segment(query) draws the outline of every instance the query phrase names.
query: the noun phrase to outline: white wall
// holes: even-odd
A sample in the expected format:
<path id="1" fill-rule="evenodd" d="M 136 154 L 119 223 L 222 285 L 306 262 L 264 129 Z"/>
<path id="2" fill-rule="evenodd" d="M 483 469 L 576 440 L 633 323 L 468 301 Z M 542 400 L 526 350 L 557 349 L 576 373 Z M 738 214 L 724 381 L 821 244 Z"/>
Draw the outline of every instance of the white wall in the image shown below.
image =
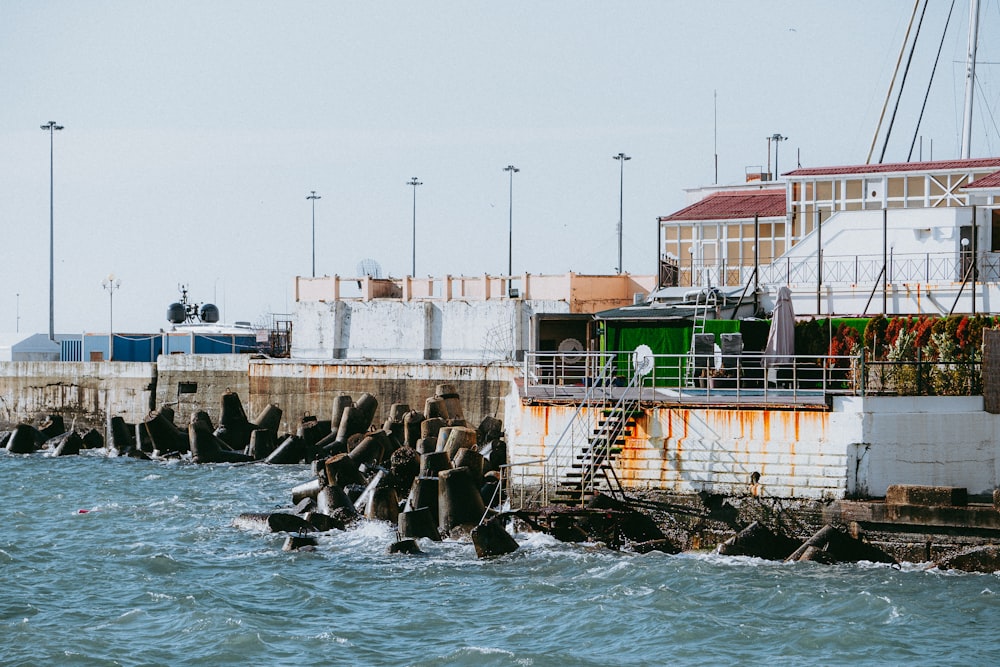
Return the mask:
<path id="1" fill-rule="evenodd" d="M 882 497 L 890 484 L 942 485 L 964 487 L 972 494 L 990 494 L 1000 479 L 1000 417 L 982 411 L 982 397 L 837 397 L 830 412 L 687 408 L 681 407 L 648 409 L 616 461 L 616 471 L 624 487 L 688 493 L 703 491 L 727 494 L 753 493 L 786 498 L 837 499 L 852 495 Z M 512 461 L 523 463 L 548 456 L 574 413 L 573 406 L 520 406 L 508 405 L 506 419 Z M 526 471 L 530 484 L 540 484 L 542 466 L 514 467 L 515 481 Z M 754 471 L 760 473 L 760 483 L 753 488 L 749 478 Z"/>
<path id="2" fill-rule="evenodd" d="M 298 359 L 455 360 L 477 361 L 516 358 L 529 345 L 531 316 L 536 313 L 568 313 L 570 305 L 564 301 L 512 300 L 482 301 L 406 301 L 388 299 L 368 301 L 301 302 L 297 304 L 292 333 L 292 357 Z"/>

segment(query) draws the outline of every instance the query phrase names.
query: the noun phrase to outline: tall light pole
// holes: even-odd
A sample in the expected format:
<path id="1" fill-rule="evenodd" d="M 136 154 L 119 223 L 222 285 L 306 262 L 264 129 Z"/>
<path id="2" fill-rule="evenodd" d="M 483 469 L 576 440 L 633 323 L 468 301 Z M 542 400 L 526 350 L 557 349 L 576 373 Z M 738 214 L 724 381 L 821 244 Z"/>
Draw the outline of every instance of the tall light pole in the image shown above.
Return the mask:
<path id="1" fill-rule="evenodd" d="M 509 242 L 508 265 L 508 276 L 512 276 L 512 197 L 513 175 L 520 170 L 513 165 L 508 165 L 503 170 L 509 173 L 510 178 L 509 193 Z"/>
<path id="2" fill-rule="evenodd" d="M 623 269 L 622 250 L 623 218 L 623 171 L 625 162 L 632 158 L 621 152 L 612 158 L 620 162 L 620 194 L 619 219 L 617 228 L 618 242 L 618 264 L 616 270 L 616 274 L 621 274 Z"/>
<path id="3" fill-rule="evenodd" d="M 306 197 L 307 200 L 311 200 L 312 206 L 312 277 L 316 277 L 315 258 L 315 204 L 316 200 L 321 199 L 321 196 L 316 195 L 316 191 L 311 191 L 311 195 Z"/>
<path id="4" fill-rule="evenodd" d="M 102 282 L 102 286 L 109 292 L 109 350 L 108 361 L 113 360 L 113 297 L 115 290 L 120 288 L 121 281 L 115 277 L 114 273 L 110 273 Z"/>
<path id="5" fill-rule="evenodd" d="M 416 187 L 423 184 L 414 176 L 406 184 L 413 187 L 412 228 L 412 258 L 411 277 L 415 277 L 415 254 L 416 232 Z"/>
<path id="6" fill-rule="evenodd" d="M 54 121 L 49 121 L 48 123 L 40 126 L 42 130 L 48 130 L 50 134 L 50 273 L 49 306 L 49 339 L 54 342 L 54 193 L 54 169 L 53 165 L 54 149 L 54 131 L 59 131 L 65 128 Z"/>
<path id="7" fill-rule="evenodd" d="M 774 162 L 775 170 L 774 178 L 776 181 L 779 177 L 780 171 L 778 165 L 779 146 L 780 142 L 788 139 L 788 137 L 783 136 L 779 133 L 775 133 L 769 137 L 769 141 L 774 143 L 775 158 Z"/>

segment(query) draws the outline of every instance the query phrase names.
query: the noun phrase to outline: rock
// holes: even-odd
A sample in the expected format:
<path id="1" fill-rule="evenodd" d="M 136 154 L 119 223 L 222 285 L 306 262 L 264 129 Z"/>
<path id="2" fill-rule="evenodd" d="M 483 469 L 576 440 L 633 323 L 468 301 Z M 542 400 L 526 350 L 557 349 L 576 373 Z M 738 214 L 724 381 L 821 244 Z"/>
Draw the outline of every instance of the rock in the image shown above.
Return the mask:
<path id="1" fill-rule="evenodd" d="M 991 544 L 974 547 L 948 557 L 934 564 L 941 569 L 949 569 L 990 574 L 1000 571 L 1000 545 Z"/>
<path id="2" fill-rule="evenodd" d="M 387 552 L 390 554 L 416 555 L 424 553 L 419 548 L 415 540 L 411 539 L 404 539 L 393 543 L 388 547 Z"/>

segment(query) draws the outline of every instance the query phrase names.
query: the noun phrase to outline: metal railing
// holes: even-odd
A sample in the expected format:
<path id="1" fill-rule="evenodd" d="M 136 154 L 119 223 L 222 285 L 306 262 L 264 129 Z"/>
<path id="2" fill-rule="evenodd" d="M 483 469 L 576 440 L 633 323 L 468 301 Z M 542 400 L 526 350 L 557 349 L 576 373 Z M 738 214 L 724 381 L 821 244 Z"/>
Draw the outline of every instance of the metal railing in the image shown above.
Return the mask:
<path id="1" fill-rule="evenodd" d="M 552 371 L 547 375 L 541 372 L 541 377 L 571 379 L 575 382 L 585 378 L 584 391 L 576 403 L 576 410 L 556 441 L 548 450 L 545 456 L 529 460 L 501 465 L 501 483 L 498 488 L 509 487 L 515 468 L 521 471 L 521 491 L 520 506 L 525 506 L 528 485 L 523 482 L 530 467 L 541 467 L 541 477 L 536 500 L 543 505 L 548 505 L 550 492 L 554 489 L 560 477 L 571 469 L 579 444 L 588 441 L 594 429 L 596 408 L 607 404 L 609 400 L 609 389 L 612 385 L 616 356 L 603 353 L 554 353 L 554 357 L 562 357 L 563 364 L 552 360 L 548 367 Z M 530 364 L 526 356 L 524 370 L 524 385 L 537 384 L 539 376 L 533 369 L 540 370 L 538 364 Z M 592 371 L 593 375 L 584 375 L 580 368 L 581 364 L 584 369 Z M 603 357 L 604 363 L 598 363 Z M 554 373 L 558 369 L 561 374 Z"/>
<path id="2" fill-rule="evenodd" d="M 981 395 L 983 391 L 982 363 L 973 361 L 965 362 L 950 362 L 912 360 L 908 361 L 866 361 L 864 367 L 864 381 L 863 386 L 865 394 L 908 396 L 968 396 Z"/>
<path id="3" fill-rule="evenodd" d="M 799 355 L 777 358 L 755 353 L 737 355 L 653 354 L 643 361 L 642 377 L 635 389 L 638 400 L 677 402 L 702 402 L 709 397 L 726 398 L 758 398 L 765 401 L 792 401 L 834 394 L 861 394 L 862 389 L 860 356 Z M 576 353 L 570 358 L 559 353 L 526 353 L 524 361 L 524 388 L 527 396 L 537 398 L 571 398 L 583 389 L 595 386 L 605 389 L 626 384 L 620 378 L 632 378 L 636 373 L 636 360 L 633 352 L 602 352 L 598 353 Z M 590 356 L 612 366 L 610 379 L 593 378 L 588 372 L 593 363 Z M 695 367 L 688 372 L 690 363 Z"/>
<path id="4" fill-rule="evenodd" d="M 890 253 L 884 259 L 881 253 L 862 255 L 824 255 L 822 263 L 823 285 L 850 284 L 857 285 L 872 284 L 880 280 L 883 264 L 887 265 L 887 279 L 889 283 L 916 282 L 960 282 L 973 258 L 971 251 L 940 253 Z M 678 281 L 681 286 L 738 286 L 746 284 L 753 269 L 752 264 L 744 264 L 736 260 L 717 260 L 709 262 L 694 261 L 682 262 L 678 267 Z M 818 263 L 815 256 L 786 256 L 759 265 L 758 280 L 762 284 L 808 284 L 817 282 Z M 978 281 L 985 282 L 1000 281 L 1000 252 L 978 252 Z"/>

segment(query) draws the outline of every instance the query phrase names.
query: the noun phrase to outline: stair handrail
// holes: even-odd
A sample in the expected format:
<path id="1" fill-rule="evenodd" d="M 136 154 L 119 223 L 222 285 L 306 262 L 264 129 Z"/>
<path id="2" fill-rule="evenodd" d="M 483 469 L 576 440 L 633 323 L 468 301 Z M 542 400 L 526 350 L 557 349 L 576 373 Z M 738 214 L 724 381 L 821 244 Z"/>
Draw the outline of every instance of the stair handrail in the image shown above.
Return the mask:
<path id="1" fill-rule="evenodd" d="M 580 479 L 580 504 L 582 505 L 588 493 L 592 494 L 595 489 L 598 472 L 606 465 L 613 442 L 621 435 L 625 428 L 626 416 L 639 402 L 637 393 L 633 394 L 633 389 L 637 389 L 641 383 L 643 376 L 634 370 L 629 381 L 614 406 L 610 408 L 600 428 L 589 440 L 592 446 L 589 451 L 589 458 L 583 462 Z M 609 415 L 617 415 L 617 419 L 610 419 Z M 603 446 L 603 450 L 598 449 Z"/>
<path id="2" fill-rule="evenodd" d="M 493 495 L 500 494 L 510 481 L 509 477 L 513 468 L 542 465 L 541 503 L 547 506 L 549 497 L 550 477 L 558 479 L 559 464 L 552 464 L 554 458 L 564 449 L 570 449 L 570 461 L 574 451 L 569 445 L 564 446 L 568 436 L 571 443 L 573 439 L 570 435 L 575 428 L 579 428 L 578 422 L 582 420 L 582 416 L 598 399 L 602 400 L 613 377 L 613 370 L 617 365 L 617 353 L 608 353 L 608 358 L 600 367 L 597 377 L 588 386 L 583 398 L 554 444 L 545 456 L 534 459 L 501 465 L 501 481 Z M 526 485 L 522 484 L 522 495 Z M 521 505 L 524 505 L 523 495 Z M 550 468 L 554 468 L 551 475 Z"/>

